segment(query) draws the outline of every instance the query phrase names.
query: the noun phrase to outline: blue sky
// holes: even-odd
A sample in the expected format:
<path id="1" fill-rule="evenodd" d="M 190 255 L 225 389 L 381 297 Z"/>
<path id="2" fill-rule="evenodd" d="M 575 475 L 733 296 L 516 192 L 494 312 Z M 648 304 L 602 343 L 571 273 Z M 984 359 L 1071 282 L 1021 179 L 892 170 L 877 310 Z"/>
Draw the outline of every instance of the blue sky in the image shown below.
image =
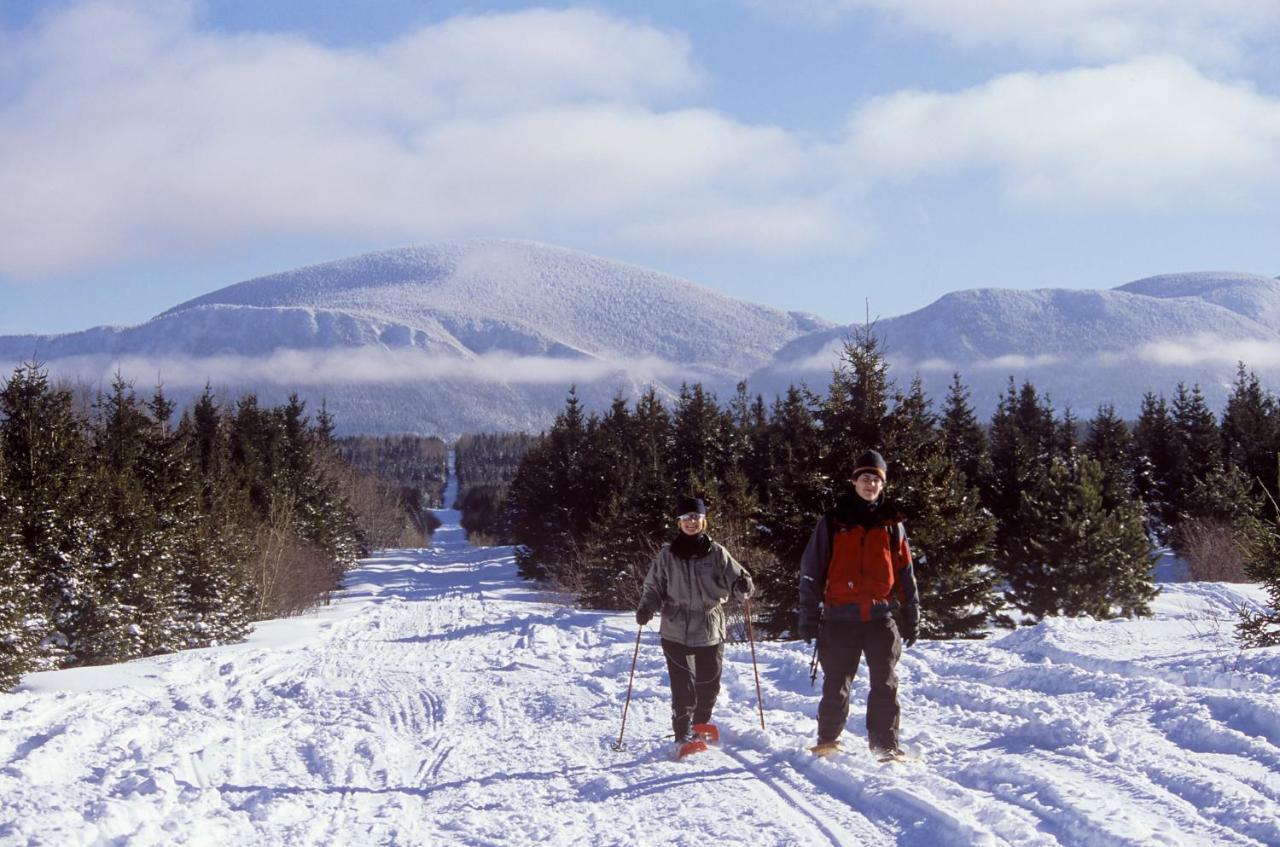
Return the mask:
<path id="1" fill-rule="evenodd" d="M 250 277 L 373 250 L 471 237 L 529 238 L 654 267 L 745 299 L 845 322 L 909 312 L 952 290 L 982 286 L 1107 288 L 1156 273 L 1207 269 L 1280 275 L 1280 4 L 1259 0 L 703 0 L 532 5 L 510 2 L 263 2 L 259 0 L 59 2 L 0 1 L 0 325 L 0 333 L 72 331 L 103 323 L 136 324 L 183 300 Z"/>

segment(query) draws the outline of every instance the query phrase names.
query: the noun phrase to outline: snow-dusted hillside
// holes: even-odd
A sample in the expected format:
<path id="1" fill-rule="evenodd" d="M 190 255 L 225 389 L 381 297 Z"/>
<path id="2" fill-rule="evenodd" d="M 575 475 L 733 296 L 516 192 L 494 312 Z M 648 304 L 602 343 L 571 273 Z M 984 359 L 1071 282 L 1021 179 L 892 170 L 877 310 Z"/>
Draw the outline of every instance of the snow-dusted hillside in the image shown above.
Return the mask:
<path id="1" fill-rule="evenodd" d="M 468 547 L 453 512 L 429 549 L 392 551 L 365 562 L 335 605 L 301 618 L 262 624 L 248 643 L 108 666 L 30 675 L 15 694 L 0 696 L 0 845 L 130 844 L 586 845 L 1007 845 L 1018 846 L 1280 845 L 1280 648 L 1240 653 L 1228 638 L 1234 606 L 1260 597 L 1249 586 L 1166 584 L 1153 619 L 1133 621 L 1054 620 L 978 642 L 921 642 L 902 657 L 903 742 L 920 762 L 881 765 L 862 749 L 865 676 L 857 681 L 845 755 L 817 761 L 803 748 L 813 741 L 816 694 L 808 680 L 809 652 L 801 642 L 757 644 L 766 728 L 760 729 L 749 646 L 729 645 L 718 718 L 724 747 L 677 762 L 668 758 L 669 711 L 663 661 L 654 625 L 643 631 L 624 752 L 613 752 L 637 631 L 630 614 L 576 610 L 518 580 L 509 549 Z"/>
<path id="2" fill-rule="evenodd" d="M 1112 402 L 1123 415 L 1136 415 L 1144 391 L 1172 395 L 1178 382 L 1200 384 L 1215 411 L 1221 408 L 1241 360 L 1273 384 L 1280 383 L 1280 281 L 1265 276 L 1208 272 L 1151 277 L 1109 290 L 969 290 L 950 293 L 917 312 L 877 321 L 874 329 L 883 342 L 902 386 L 919 373 L 930 396 L 941 402 L 953 373 L 959 371 L 981 415 L 990 414 L 1012 375 L 1019 383 L 1026 378 L 1050 395 L 1059 410 L 1067 406 L 1087 418 L 1101 402 Z M 852 327 L 834 327 L 799 338 L 779 351 L 774 362 L 752 375 L 751 385 L 770 393 L 802 378 L 813 387 L 825 386 L 843 340 L 849 336 Z"/>
<path id="3" fill-rule="evenodd" d="M 37 355 L 57 374 L 106 383 L 118 369 L 146 391 L 158 378 L 175 400 L 185 404 L 208 383 L 231 395 L 254 390 L 264 402 L 279 403 L 295 390 L 316 407 L 323 397 L 343 433 L 419 433 L 452 436 L 471 431 L 546 428 L 574 384 L 588 409 L 603 409 L 618 392 L 632 396 L 651 386 L 669 400 L 683 383 L 701 382 L 724 399 L 743 378 L 768 400 L 799 381 L 824 390 L 848 331 L 817 317 L 754 305 L 665 274 L 569 250 L 526 242 L 479 240 L 363 255 L 242 282 L 183 303 L 136 327 L 99 327 L 62 336 L 0 336 L 0 368 Z M 989 416 L 1010 378 L 1031 380 L 1056 403 L 1087 418 L 1101 402 L 1112 402 L 1123 415 L 1136 415 L 1144 391 L 1171 394 L 1179 381 L 1200 384 L 1214 410 L 1220 410 L 1241 359 L 1273 386 L 1280 383 L 1280 280 L 1243 274 L 1196 273 L 1153 277 L 1104 291 L 983 289 L 951 293 L 918 311 L 876 323 L 900 385 L 920 374 L 931 397 L 941 402 L 953 372 L 960 371 L 980 415 Z"/>
<path id="4" fill-rule="evenodd" d="M 684 382 L 701 382 L 722 392 L 768 361 L 776 350 L 801 335 L 831 325 L 822 319 L 742 302 L 669 275 L 573 251 L 527 242 L 480 240 L 365 255 L 239 283 L 175 307 L 137 327 L 101 327 L 62 336 L 0 336 L 0 361 L 18 362 L 35 354 L 55 371 L 103 381 L 118 369 L 148 387 L 158 376 L 180 401 L 210 382 L 233 393 L 254 389 L 266 401 L 277 402 L 294 389 L 315 402 L 324 397 L 342 432 L 456 434 L 466 431 L 543 428 L 561 407 L 569 386 L 576 383 L 589 406 L 602 407 L 619 391 L 632 395 L 651 384 L 668 397 Z"/>

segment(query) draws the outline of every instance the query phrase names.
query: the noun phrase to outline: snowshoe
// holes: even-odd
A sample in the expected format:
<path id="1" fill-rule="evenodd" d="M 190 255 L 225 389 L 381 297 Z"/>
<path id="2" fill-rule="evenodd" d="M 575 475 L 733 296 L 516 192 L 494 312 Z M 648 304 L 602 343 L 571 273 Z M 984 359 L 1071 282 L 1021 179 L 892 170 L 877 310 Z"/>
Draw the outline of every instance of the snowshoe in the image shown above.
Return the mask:
<path id="1" fill-rule="evenodd" d="M 708 744 L 696 735 L 691 734 L 688 738 L 677 740 L 676 744 L 675 755 L 676 760 L 682 759 L 689 755 L 708 750 Z"/>
<path id="2" fill-rule="evenodd" d="M 894 747 L 892 748 L 873 748 L 872 753 L 880 763 L 897 763 L 911 761 L 913 758 L 900 748 Z"/>
<path id="3" fill-rule="evenodd" d="M 692 725 L 692 732 L 700 739 L 709 744 L 717 744 L 720 740 L 720 736 L 717 725 L 710 723 L 699 723 Z"/>
<path id="4" fill-rule="evenodd" d="M 832 740 L 834 741 L 820 742 L 814 746 L 809 748 L 809 751 L 818 757 L 825 758 L 841 751 L 841 746 L 839 740 Z"/>

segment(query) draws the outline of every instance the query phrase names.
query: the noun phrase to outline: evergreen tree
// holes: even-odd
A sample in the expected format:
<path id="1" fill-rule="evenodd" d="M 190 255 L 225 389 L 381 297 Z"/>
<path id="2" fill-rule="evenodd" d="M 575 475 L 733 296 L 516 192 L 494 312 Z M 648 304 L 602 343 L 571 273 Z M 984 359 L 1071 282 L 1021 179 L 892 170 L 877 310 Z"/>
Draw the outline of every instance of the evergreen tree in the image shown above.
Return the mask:
<path id="1" fill-rule="evenodd" d="M 208 386 L 177 427 L 176 443 L 182 463 L 190 468 L 196 482 L 196 517 L 185 536 L 181 555 L 183 578 L 187 593 L 188 646 L 206 646 L 238 640 L 248 631 L 253 592 L 249 565 L 253 540 L 252 526 L 257 520 L 245 492 L 239 489 L 230 462 L 231 448 L 227 420 Z"/>
<path id="2" fill-rule="evenodd" d="M 11 507 L 6 487 L 6 476 L 3 457 L 0 453 L 0 690 L 5 690 L 17 683 L 22 675 L 38 666 L 38 635 L 49 628 L 41 615 L 41 598 L 26 567 L 18 533 L 17 517 Z"/>
<path id="3" fill-rule="evenodd" d="M 177 568 L 178 526 L 161 513 L 165 506 L 156 467 L 155 442 L 151 437 L 154 424 L 129 384 L 117 373 L 109 394 L 99 395 L 91 428 L 93 451 L 98 460 L 94 470 L 95 526 L 88 541 L 96 565 L 97 597 L 93 637 L 86 640 L 82 658 L 98 662 L 112 662 L 179 649 L 183 644 Z M 168 411 L 167 402 L 160 398 L 161 411 Z"/>
<path id="4" fill-rule="evenodd" d="M 1177 459 L 1172 471 L 1171 498 L 1176 514 L 1198 515 L 1197 506 L 1191 495 L 1198 479 L 1222 468 L 1222 436 L 1213 414 L 1209 408 L 1198 385 L 1188 390 L 1184 383 L 1179 383 L 1172 407 Z"/>
<path id="5" fill-rule="evenodd" d="M 1058 614 L 1103 618 L 1149 614 L 1149 602 L 1157 594 L 1151 571 L 1153 556 L 1142 526 L 1140 507 L 1135 503 L 1123 504 L 1112 510 L 1104 509 L 1102 494 L 1102 469 L 1096 461 L 1081 456 L 1073 466 L 1057 458 L 1022 501 L 1020 519 L 1026 530 L 1012 554 L 1012 565 L 1007 572 L 1009 602 L 1035 619 Z"/>
<path id="6" fill-rule="evenodd" d="M 974 637 L 1001 603 L 995 588 L 996 576 L 991 564 L 995 520 L 982 508 L 979 492 L 947 455 L 945 440 L 938 437 L 936 422 L 917 376 L 908 394 L 896 394 L 893 410 L 887 415 L 883 427 L 891 469 L 888 496 L 899 507 L 907 520 L 908 533 L 921 599 L 921 632 L 927 636 L 943 638 Z"/>
<path id="7" fill-rule="evenodd" d="M 692 494 L 706 494 L 708 486 L 714 486 L 715 480 L 721 478 L 729 466 L 732 447 L 731 429 L 726 418 L 717 405 L 715 395 L 705 391 L 699 383 L 691 387 L 682 385 L 673 415 L 673 438 L 670 459 L 670 474 L 673 490 Z"/>
<path id="8" fill-rule="evenodd" d="M 1238 366 L 1236 379 L 1222 416 L 1221 428 L 1223 457 L 1228 465 L 1239 468 L 1256 488 L 1275 491 L 1280 482 L 1277 478 L 1277 457 L 1280 450 L 1280 411 L 1273 395 L 1262 387 L 1256 374 L 1246 371 L 1242 361 Z"/>
<path id="9" fill-rule="evenodd" d="M 1124 420 L 1118 416 L 1112 404 L 1102 404 L 1088 426 L 1088 432 L 1084 445 L 1085 454 L 1097 462 L 1102 470 L 1102 495 L 1104 508 L 1110 510 L 1134 499 L 1135 489 L 1130 459 L 1133 449 L 1133 439 Z"/>
<path id="10" fill-rule="evenodd" d="M 1261 610 L 1242 609 L 1236 627 L 1236 636 L 1242 645 L 1249 648 L 1280 646 L 1280 505 L 1269 492 L 1267 498 L 1268 508 L 1253 517 L 1240 520 L 1237 525 L 1242 527 L 1241 535 L 1245 542 L 1247 573 L 1250 578 L 1262 584 L 1268 595 L 1268 604 Z"/>
<path id="11" fill-rule="evenodd" d="M 42 646 L 35 662 L 37 669 L 65 666 L 93 658 L 91 651 L 98 602 L 96 569 L 84 541 L 89 534 L 93 505 L 87 481 L 84 423 L 76 413 L 70 389 L 50 386 L 46 369 L 34 362 L 20 365 L 0 390 L 0 454 L 7 470 L 6 487 L 29 582 L 40 588 L 40 627 L 31 633 Z"/>
<path id="12" fill-rule="evenodd" d="M 768 482 L 763 490 L 759 524 L 764 535 L 762 543 L 773 555 L 773 559 L 753 575 L 761 609 L 767 612 L 765 627 L 772 632 L 782 632 L 794 628 L 799 560 L 815 522 L 827 507 L 829 485 L 821 470 L 822 438 L 815 412 L 819 400 L 807 389 L 791 386 L 784 397 L 777 399 L 771 410 L 766 436 L 766 458 L 760 464 L 768 469 Z"/>
<path id="13" fill-rule="evenodd" d="M 1007 578 L 1017 565 L 1018 552 L 1026 543 L 1030 529 L 1023 522 L 1021 503 L 1024 493 L 1035 489 L 1049 468 L 1055 453 L 1057 432 L 1051 408 L 1030 382 L 1025 382 L 1019 390 L 1011 378 L 1006 392 L 999 400 L 989 433 L 992 471 L 983 494 L 984 500 L 997 522 L 997 563 Z"/>
<path id="14" fill-rule="evenodd" d="M 1133 480 L 1137 495 L 1146 504 L 1145 521 L 1149 534 L 1166 543 L 1177 520 L 1179 505 L 1175 497 L 1176 475 L 1180 455 L 1174 422 L 1165 398 L 1148 392 L 1144 395 L 1139 417 L 1134 428 L 1131 462 Z"/>
<path id="15" fill-rule="evenodd" d="M 851 336 L 845 340 L 839 362 L 833 373 L 827 394 L 817 414 L 822 427 L 823 453 L 822 468 L 827 487 L 826 497 L 829 503 L 846 483 L 853 461 L 864 451 L 883 444 L 882 424 L 887 413 L 891 383 L 888 376 L 888 364 L 880 347 L 880 342 L 871 329 L 854 329 Z"/>
<path id="16" fill-rule="evenodd" d="M 970 485 L 982 485 L 990 477 L 992 466 L 986 435 L 969 401 L 970 391 L 961 381 L 960 374 L 955 372 L 949 389 L 941 419 L 941 435 L 944 452 L 951 463 L 963 474 Z"/>
<path id="17" fill-rule="evenodd" d="M 517 561 L 523 575 L 552 582 L 570 590 L 580 588 L 582 565 L 582 543 L 592 522 L 596 519 L 598 507 L 588 496 L 587 474 L 591 448 L 588 425 L 575 389 L 571 389 L 564 408 L 557 416 L 540 445 L 527 453 L 513 481 L 509 492 L 507 521 L 512 537 L 518 539 Z"/>

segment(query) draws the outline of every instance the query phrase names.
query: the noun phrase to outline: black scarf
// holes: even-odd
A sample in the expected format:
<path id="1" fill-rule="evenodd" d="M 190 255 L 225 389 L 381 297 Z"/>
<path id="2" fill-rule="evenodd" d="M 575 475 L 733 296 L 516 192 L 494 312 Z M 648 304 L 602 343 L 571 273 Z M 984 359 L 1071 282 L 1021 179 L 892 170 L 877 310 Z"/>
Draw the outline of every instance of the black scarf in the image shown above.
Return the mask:
<path id="1" fill-rule="evenodd" d="M 873 501 L 867 502 L 852 489 L 846 489 L 839 496 L 832 514 L 837 521 L 846 526 L 853 526 L 857 525 L 867 528 L 883 523 L 892 510 L 886 506 L 883 492 Z"/>
<path id="2" fill-rule="evenodd" d="M 712 541 L 705 531 L 695 536 L 688 535 L 679 529 L 676 536 L 669 545 L 673 554 L 684 560 L 704 557 L 710 553 L 712 548 Z"/>

